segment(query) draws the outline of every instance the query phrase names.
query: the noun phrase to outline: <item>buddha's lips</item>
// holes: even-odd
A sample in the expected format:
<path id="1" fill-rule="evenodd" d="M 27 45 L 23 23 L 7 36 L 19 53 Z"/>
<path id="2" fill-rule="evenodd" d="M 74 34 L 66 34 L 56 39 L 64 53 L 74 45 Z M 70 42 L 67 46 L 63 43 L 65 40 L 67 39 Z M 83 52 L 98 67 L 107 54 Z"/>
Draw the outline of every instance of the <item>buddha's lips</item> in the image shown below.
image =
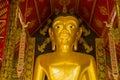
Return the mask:
<path id="1" fill-rule="evenodd" d="M 63 38 L 68 38 L 69 36 L 69 34 L 61 34 L 60 37 Z"/>

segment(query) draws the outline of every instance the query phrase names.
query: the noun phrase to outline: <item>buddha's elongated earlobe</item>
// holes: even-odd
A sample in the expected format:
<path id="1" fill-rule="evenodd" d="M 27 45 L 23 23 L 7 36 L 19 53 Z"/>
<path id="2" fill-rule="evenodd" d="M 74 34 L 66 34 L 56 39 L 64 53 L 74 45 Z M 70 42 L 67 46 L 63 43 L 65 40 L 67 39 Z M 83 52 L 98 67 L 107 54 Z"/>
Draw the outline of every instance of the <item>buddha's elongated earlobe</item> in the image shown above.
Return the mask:
<path id="1" fill-rule="evenodd" d="M 78 32 L 77 33 L 76 39 L 73 45 L 74 50 L 76 51 L 77 49 L 78 42 L 81 36 L 82 32 L 82 28 L 79 28 Z"/>
<path id="2" fill-rule="evenodd" d="M 55 43 L 52 30 L 53 29 L 49 28 L 49 35 L 51 40 L 52 46 L 52 50 L 55 51 Z"/>
<path id="3" fill-rule="evenodd" d="M 73 47 L 75 51 L 77 50 L 77 46 L 78 42 L 76 41 L 75 40 Z"/>
<path id="4" fill-rule="evenodd" d="M 55 51 L 55 42 L 53 40 L 52 45 L 52 50 Z"/>

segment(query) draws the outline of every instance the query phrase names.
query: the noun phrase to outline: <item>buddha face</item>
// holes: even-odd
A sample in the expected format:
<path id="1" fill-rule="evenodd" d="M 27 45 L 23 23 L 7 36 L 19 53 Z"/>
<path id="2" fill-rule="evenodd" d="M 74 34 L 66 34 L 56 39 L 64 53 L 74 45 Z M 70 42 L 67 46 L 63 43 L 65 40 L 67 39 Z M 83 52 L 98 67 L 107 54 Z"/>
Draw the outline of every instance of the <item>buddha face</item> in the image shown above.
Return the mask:
<path id="1" fill-rule="evenodd" d="M 79 29 L 78 30 L 78 25 L 79 25 L 78 21 L 75 17 L 71 16 L 59 16 L 61 17 L 57 17 L 53 22 L 52 28 L 53 36 L 55 40 L 55 43 L 59 45 L 60 43 L 60 45 L 63 44 L 70 44 L 74 43 L 75 39 L 76 39 L 77 33 Z"/>

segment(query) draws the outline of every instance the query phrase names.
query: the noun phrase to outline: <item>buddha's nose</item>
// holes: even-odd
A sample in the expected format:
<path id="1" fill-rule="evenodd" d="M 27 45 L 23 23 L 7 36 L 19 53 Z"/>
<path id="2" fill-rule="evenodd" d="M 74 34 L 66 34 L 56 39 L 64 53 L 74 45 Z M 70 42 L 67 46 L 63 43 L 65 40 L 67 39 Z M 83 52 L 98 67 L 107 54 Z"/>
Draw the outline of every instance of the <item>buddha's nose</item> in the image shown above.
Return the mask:
<path id="1" fill-rule="evenodd" d="M 69 32 L 65 29 L 63 29 L 62 32 L 64 34 Z"/>

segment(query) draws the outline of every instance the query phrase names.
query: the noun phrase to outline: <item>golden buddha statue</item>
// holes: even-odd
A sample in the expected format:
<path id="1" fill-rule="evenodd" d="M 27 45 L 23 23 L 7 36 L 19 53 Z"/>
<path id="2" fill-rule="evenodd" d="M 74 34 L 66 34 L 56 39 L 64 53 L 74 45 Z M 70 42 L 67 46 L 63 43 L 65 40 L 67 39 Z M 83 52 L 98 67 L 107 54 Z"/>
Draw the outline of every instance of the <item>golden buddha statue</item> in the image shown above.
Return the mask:
<path id="1" fill-rule="evenodd" d="M 55 51 L 47 54 L 43 54 L 37 57 L 35 65 L 34 72 L 33 80 L 44 80 L 46 74 L 48 80 L 97 80 L 96 70 L 96 66 L 94 58 L 90 55 L 81 53 L 79 52 L 75 52 L 76 49 L 77 51 L 77 44 L 80 37 L 82 33 L 82 29 L 80 28 L 79 27 L 79 22 L 77 18 L 73 16 L 68 16 L 70 15 L 66 16 L 60 16 L 55 18 L 54 20 L 51 28 L 49 28 L 49 32 L 50 38 L 52 42 L 52 49 Z"/>

